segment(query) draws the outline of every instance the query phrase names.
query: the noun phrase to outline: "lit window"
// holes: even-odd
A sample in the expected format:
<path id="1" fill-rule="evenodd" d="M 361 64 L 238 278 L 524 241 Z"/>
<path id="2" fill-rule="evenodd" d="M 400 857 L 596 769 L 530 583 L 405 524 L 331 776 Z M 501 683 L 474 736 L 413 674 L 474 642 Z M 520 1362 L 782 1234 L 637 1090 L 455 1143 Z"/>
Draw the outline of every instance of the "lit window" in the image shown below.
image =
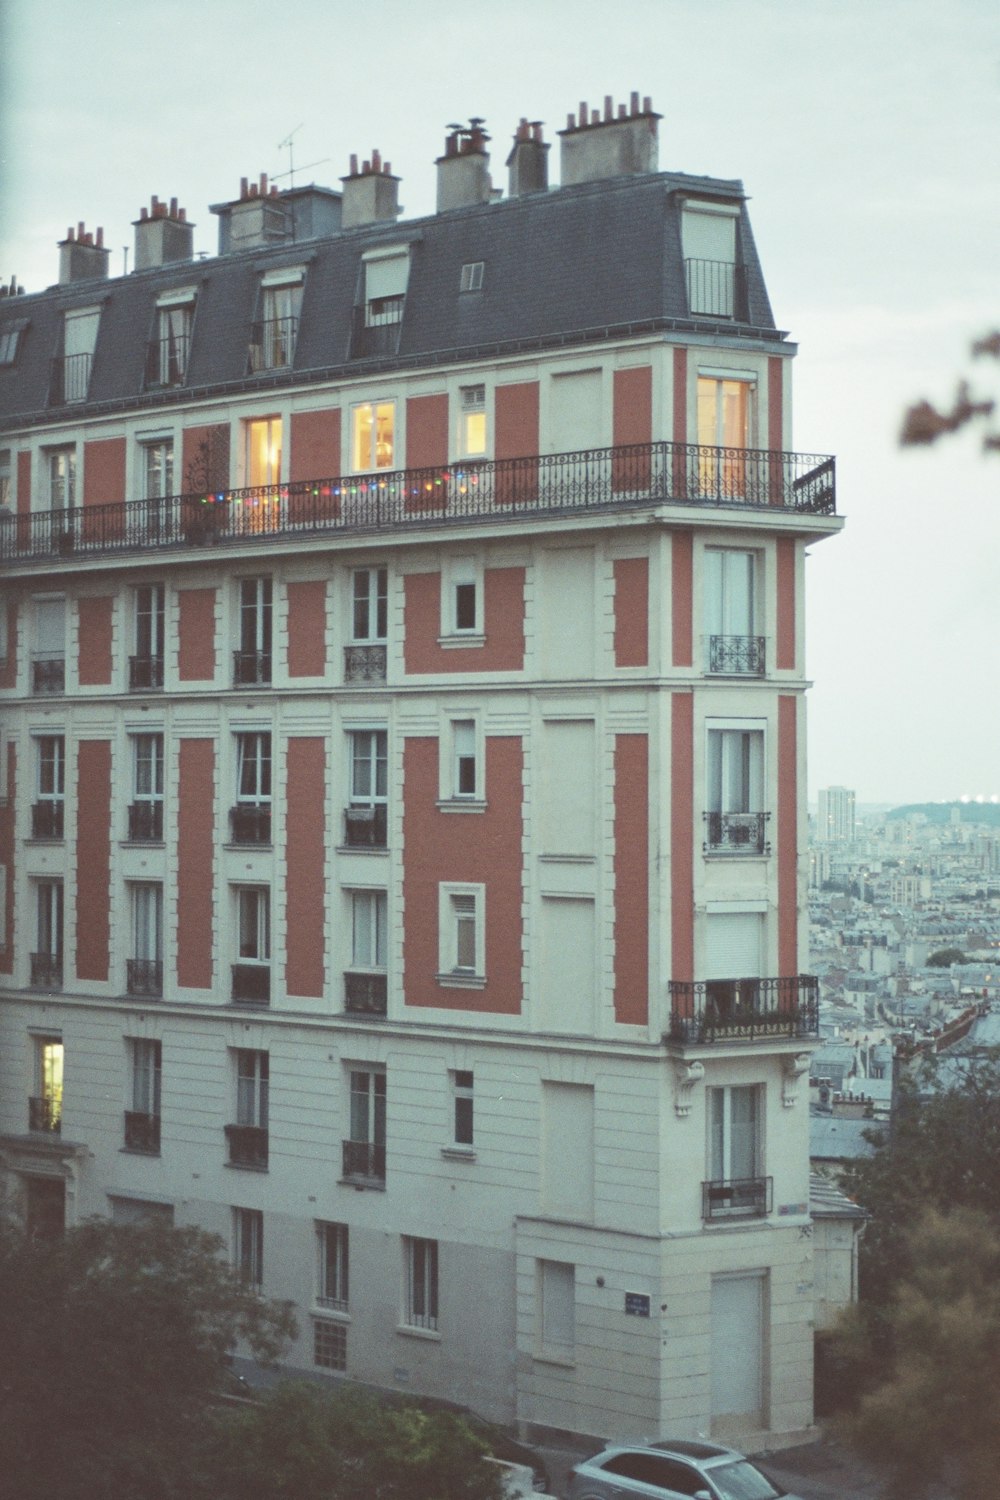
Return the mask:
<path id="1" fill-rule="evenodd" d="M 35 1092 L 30 1101 L 30 1128 L 56 1134 L 60 1132 L 63 1100 L 64 1049 L 61 1037 L 57 1036 L 35 1037 Z"/>
<path id="2" fill-rule="evenodd" d="M 462 264 L 460 279 L 460 292 L 468 292 L 480 290 L 483 284 L 484 262 L 479 261 Z"/>
<path id="3" fill-rule="evenodd" d="M 282 444 L 282 422 L 280 417 L 269 417 L 246 422 L 247 442 L 247 484 L 250 489 L 277 485 L 281 478 Z"/>
<path id="4" fill-rule="evenodd" d="M 352 408 L 352 469 L 356 472 L 366 472 L 393 468 L 394 458 L 395 401 L 359 405 Z"/>
<path id="5" fill-rule="evenodd" d="M 460 439 L 460 450 L 463 457 L 480 457 L 486 454 L 486 418 L 485 387 L 480 385 L 461 388 Z"/>
<path id="6" fill-rule="evenodd" d="M 697 382 L 697 410 L 700 494 L 725 499 L 738 499 L 745 495 L 747 487 L 747 450 L 750 446 L 753 382 L 746 380 L 699 376 Z"/>
<path id="7" fill-rule="evenodd" d="M 403 1237 L 405 1277 L 404 1323 L 410 1326 L 431 1330 L 438 1328 L 438 1241 L 413 1237 Z"/>

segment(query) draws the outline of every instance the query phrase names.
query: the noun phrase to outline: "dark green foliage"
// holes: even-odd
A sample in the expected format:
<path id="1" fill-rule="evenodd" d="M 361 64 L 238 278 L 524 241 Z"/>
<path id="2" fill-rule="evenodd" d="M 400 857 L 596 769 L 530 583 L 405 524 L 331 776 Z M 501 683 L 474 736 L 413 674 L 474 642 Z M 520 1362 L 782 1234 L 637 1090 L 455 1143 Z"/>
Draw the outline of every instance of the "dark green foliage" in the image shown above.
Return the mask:
<path id="1" fill-rule="evenodd" d="M 929 955 L 927 959 L 927 966 L 934 967 L 949 967 L 954 964 L 963 964 L 967 961 L 964 952 L 956 948 L 945 948 Z"/>

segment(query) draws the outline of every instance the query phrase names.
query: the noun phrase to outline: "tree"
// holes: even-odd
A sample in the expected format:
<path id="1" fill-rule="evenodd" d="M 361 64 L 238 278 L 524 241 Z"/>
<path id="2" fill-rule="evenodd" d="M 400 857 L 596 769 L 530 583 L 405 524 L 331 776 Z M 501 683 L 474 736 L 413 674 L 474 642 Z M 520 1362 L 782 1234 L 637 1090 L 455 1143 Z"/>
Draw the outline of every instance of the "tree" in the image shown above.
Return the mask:
<path id="1" fill-rule="evenodd" d="M 942 412 L 926 399 L 913 404 L 905 414 L 900 443 L 905 446 L 934 444 L 942 435 L 955 432 L 969 424 L 987 419 L 992 415 L 996 404 L 992 399 L 977 400 L 971 395 L 969 383 L 965 380 L 960 380 L 950 409 Z M 970 351 L 973 358 L 988 357 L 1000 360 L 1000 330 L 994 331 L 973 343 Z M 984 449 L 1000 449 L 1000 433 L 988 429 L 983 438 Z"/>
<path id="2" fill-rule="evenodd" d="M 237 1280 L 220 1254 L 223 1242 L 197 1228 L 174 1228 L 154 1221 L 124 1228 L 95 1218 L 55 1239 L 31 1238 L 11 1222 L 0 1222 L 0 1350 L 0 1495 L 26 1500 L 91 1500 L 98 1495 L 114 1495 L 116 1500 L 171 1500 L 191 1492 L 191 1459 L 207 1417 L 207 1403 L 221 1385 L 226 1358 L 238 1340 L 244 1340 L 261 1361 L 274 1359 L 295 1329 L 290 1306 L 265 1301 Z"/>
<path id="3" fill-rule="evenodd" d="M 966 957 L 962 950 L 953 947 L 938 950 L 927 957 L 927 967 L 949 967 L 955 964 L 962 964 L 966 963 Z"/>

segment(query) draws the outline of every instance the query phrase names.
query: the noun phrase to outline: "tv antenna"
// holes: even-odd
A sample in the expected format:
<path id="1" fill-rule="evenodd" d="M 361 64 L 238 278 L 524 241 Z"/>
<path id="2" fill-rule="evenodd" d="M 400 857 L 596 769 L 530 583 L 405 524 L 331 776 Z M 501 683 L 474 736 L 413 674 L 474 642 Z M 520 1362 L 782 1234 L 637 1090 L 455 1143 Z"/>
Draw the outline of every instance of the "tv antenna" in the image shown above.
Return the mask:
<path id="1" fill-rule="evenodd" d="M 294 188 L 294 176 L 295 172 L 294 161 L 294 137 L 303 127 L 302 123 L 294 128 L 283 141 L 279 142 L 277 149 L 281 150 L 287 148 L 289 153 L 289 169 L 285 172 L 271 175 L 271 181 L 279 181 L 286 177 L 290 179 L 289 186 Z M 331 159 L 329 157 L 316 160 L 299 168 L 300 171 L 323 164 Z"/>

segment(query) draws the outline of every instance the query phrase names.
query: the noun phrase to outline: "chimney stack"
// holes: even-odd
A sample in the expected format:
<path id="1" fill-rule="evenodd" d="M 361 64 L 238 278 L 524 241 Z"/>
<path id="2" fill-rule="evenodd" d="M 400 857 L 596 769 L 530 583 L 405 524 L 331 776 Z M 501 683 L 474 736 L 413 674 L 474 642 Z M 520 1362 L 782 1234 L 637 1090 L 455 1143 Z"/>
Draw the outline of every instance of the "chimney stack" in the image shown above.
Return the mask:
<path id="1" fill-rule="evenodd" d="M 351 154 L 349 174 L 340 179 L 343 187 L 342 200 L 342 228 L 347 229 L 378 222 L 394 221 L 399 216 L 398 192 L 400 179 L 392 175 L 390 162 L 382 163 L 378 149 L 372 151 L 371 160 L 364 160 L 359 171 L 357 154 Z"/>
<path id="2" fill-rule="evenodd" d="M 506 162 L 509 172 L 508 195 L 512 198 L 536 192 L 546 191 L 548 187 L 548 153 L 551 147 L 542 140 L 542 122 L 538 121 L 529 123 L 526 118 L 522 118 L 515 134 L 513 146 Z"/>
<path id="3" fill-rule="evenodd" d="M 219 254 L 224 255 L 241 250 L 281 244 L 293 238 L 292 216 L 282 201 L 277 186 L 269 185 L 267 174 L 262 172 L 256 182 L 241 177 L 239 198 L 228 203 L 209 206 L 211 211 L 219 215 Z"/>
<path id="4" fill-rule="evenodd" d="M 482 128 L 485 122 L 481 117 L 471 117 L 468 126 L 450 125 L 443 155 L 436 159 L 437 173 L 437 212 L 491 202 L 492 186 L 489 170 L 489 154 L 486 148 L 489 137 Z"/>
<path id="5" fill-rule="evenodd" d="M 559 132 L 561 143 L 561 183 L 563 187 L 615 176 L 654 172 L 658 169 L 658 122 L 661 116 L 653 111 L 650 97 L 645 97 L 640 108 L 639 93 L 632 92 L 628 108 L 622 103 L 615 112 L 612 96 L 605 96 L 603 111 L 580 102 L 578 119 L 570 112 L 565 130 Z"/>
<path id="6" fill-rule="evenodd" d="M 107 278 L 111 251 L 103 246 L 103 229 L 99 227 L 93 234 L 85 230 L 84 222 L 80 221 L 75 234 L 72 227 L 68 228 L 65 239 L 59 243 L 60 256 L 59 267 L 59 286 L 81 281 Z"/>
<path id="7" fill-rule="evenodd" d="M 169 205 L 153 195 L 148 211 L 144 206 L 140 210 L 139 220 L 133 221 L 135 232 L 134 270 L 138 272 L 165 264 L 191 260 L 193 256 L 193 225 L 187 221 L 185 209 L 178 207 L 178 199 L 170 198 Z"/>

